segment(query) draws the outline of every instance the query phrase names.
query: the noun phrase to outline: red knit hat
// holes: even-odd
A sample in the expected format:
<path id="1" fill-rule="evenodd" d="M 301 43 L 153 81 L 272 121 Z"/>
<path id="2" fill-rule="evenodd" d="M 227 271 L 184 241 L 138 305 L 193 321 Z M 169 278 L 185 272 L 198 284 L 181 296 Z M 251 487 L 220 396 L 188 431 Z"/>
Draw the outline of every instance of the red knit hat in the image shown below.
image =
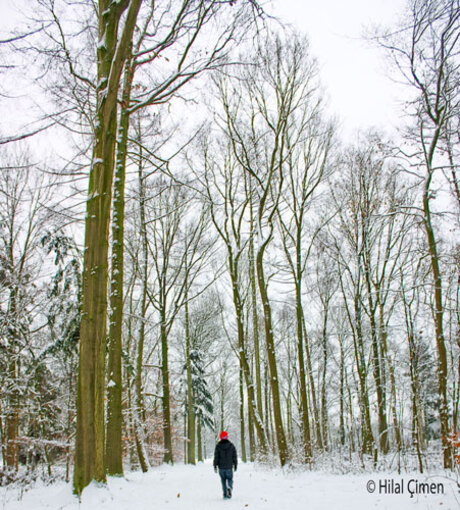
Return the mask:
<path id="1" fill-rule="evenodd" d="M 222 431 L 220 434 L 220 440 L 228 439 L 228 433 L 226 431 Z"/>

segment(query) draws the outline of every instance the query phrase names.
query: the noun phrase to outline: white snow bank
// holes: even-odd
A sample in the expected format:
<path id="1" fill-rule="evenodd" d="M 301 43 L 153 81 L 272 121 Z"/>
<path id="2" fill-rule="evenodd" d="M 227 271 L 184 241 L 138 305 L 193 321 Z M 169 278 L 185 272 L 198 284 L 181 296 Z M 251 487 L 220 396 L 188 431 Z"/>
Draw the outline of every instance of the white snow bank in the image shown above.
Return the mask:
<path id="1" fill-rule="evenodd" d="M 452 474 L 425 475 L 415 474 L 388 474 L 332 475 L 321 472 L 288 472 L 267 469 L 249 464 L 241 464 L 234 476 L 234 490 L 232 500 L 223 501 L 219 476 L 213 472 L 212 464 L 208 461 L 197 466 L 186 466 L 182 465 L 153 467 L 149 473 L 128 472 L 125 478 L 109 478 L 106 488 L 92 484 L 83 491 L 81 505 L 73 494 L 71 485 L 62 482 L 47 486 L 37 485 L 21 495 L 18 487 L 0 487 L 0 507 L 9 510 L 168 510 L 214 510 L 222 505 L 228 510 L 234 509 L 263 510 L 306 510 L 329 509 L 354 510 L 385 509 L 399 510 L 441 508 L 445 510 L 458 510 L 460 506 L 460 494 Z M 422 483 L 435 484 L 429 487 L 443 488 L 443 494 L 410 494 Z M 384 493 L 384 486 L 391 492 L 396 492 L 398 486 L 403 488 L 403 494 Z M 367 487 L 373 488 L 371 481 L 375 482 L 375 493 L 369 493 Z M 394 481 L 386 484 L 387 480 Z"/>

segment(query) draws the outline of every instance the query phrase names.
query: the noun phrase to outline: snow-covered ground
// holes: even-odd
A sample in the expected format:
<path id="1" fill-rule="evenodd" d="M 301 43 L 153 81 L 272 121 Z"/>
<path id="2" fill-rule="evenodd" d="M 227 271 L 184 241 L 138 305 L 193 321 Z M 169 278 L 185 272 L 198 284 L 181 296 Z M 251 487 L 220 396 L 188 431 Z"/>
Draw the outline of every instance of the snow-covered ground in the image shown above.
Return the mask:
<path id="1" fill-rule="evenodd" d="M 460 510 L 460 494 L 454 479 L 444 475 L 388 474 L 333 475 L 321 472 L 287 471 L 266 468 L 250 464 L 240 465 L 234 477 L 234 492 L 232 500 L 223 500 L 219 476 L 213 472 L 212 464 L 208 461 L 195 467 L 179 464 L 171 467 L 165 465 L 152 469 L 149 473 L 129 472 L 124 479 L 110 478 L 106 487 L 90 486 L 84 490 L 80 504 L 72 492 L 71 485 L 61 482 L 46 486 L 38 484 L 21 495 L 17 486 L 0 487 L 0 509 L 15 510 L 40 510 L 44 509 L 63 510 L 212 510 L 224 506 L 226 510 L 237 509 L 260 510 L 300 510 L 333 509 L 348 510 L 380 509 L 405 510 L 413 508 L 452 510 Z M 443 489 L 443 494 L 417 494 L 413 492 L 428 488 L 436 493 Z M 404 492 L 400 494 L 383 493 L 386 487 L 388 492 L 396 492 L 402 488 Z M 375 493 L 368 492 L 374 488 Z"/>

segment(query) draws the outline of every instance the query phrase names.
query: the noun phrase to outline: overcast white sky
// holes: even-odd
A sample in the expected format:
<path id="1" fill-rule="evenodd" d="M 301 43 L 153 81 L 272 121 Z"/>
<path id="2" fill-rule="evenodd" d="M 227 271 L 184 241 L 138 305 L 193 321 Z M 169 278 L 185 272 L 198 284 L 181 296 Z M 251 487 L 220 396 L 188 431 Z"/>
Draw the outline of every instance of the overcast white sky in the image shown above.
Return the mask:
<path id="1" fill-rule="evenodd" d="M 339 116 L 342 122 L 343 132 L 348 137 L 353 136 L 354 129 L 376 127 L 391 132 L 398 123 L 398 101 L 404 92 L 401 86 L 396 86 L 389 78 L 385 66 L 383 55 L 362 38 L 363 28 L 372 24 L 390 25 L 397 21 L 407 0 L 272 0 L 270 11 L 284 21 L 293 25 L 300 31 L 308 35 L 313 53 L 318 59 L 320 64 L 320 76 L 327 92 L 331 111 Z M 13 0 L 0 0 L 0 31 L 13 28 L 17 23 L 17 2 Z"/>
<path id="2" fill-rule="evenodd" d="M 390 80 L 383 56 L 377 49 L 371 47 L 362 37 L 364 27 L 378 24 L 391 25 L 397 21 L 403 10 L 406 0 L 273 0 L 272 7 L 275 14 L 301 31 L 308 35 L 313 53 L 319 60 L 321 68 L 321 79 L 327 90 L 331 110 L 340 116 L 343 127 L 349 136 L 358 128 L 376 127 L 390 131 L 398 124 L 398 101 L 405 90 Z"/>

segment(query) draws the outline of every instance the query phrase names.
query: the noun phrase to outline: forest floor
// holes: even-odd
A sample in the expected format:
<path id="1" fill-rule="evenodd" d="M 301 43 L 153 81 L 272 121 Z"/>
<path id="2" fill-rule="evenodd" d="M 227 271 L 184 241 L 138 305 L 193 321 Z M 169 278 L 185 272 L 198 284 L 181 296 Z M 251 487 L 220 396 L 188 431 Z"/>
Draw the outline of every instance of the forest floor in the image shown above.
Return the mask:
<path id="1" fill-rule="evenodd" d="M 220 477 L 213 472 L 211 460 L 196 466 L 187 466 L 180 464 L 173 466 L 164 465 L 153 468 L 147 473 L 127 472 L 124 478 L 109 478 L 106 487 L 91 485 L 83 491 L 81 502 L 72 494 L 71 484 L 59 482 L 48 485 L 38 482 L 26 490 L 14 485 L 0 487 L 0 509 L 15 510 L 180 510 L 213 510 L 222 506 L 227 510 L 235 509 L 262 510 L 312 510 L 327 509 L 356 510 L 381 509 L 406 510 L 410 508 L 456 510 L 460 509 L 460 492 L 453 474 L 433 473 L 429 475 L 384 473 L 337 475 L 316 471 L 308 471 L 272 469 L 252 464 L 241 464 L 234 476 L 234 491 L 232 500 L 222 500 Z M 423 489 L 434 493 L 420 494 Z"/>

